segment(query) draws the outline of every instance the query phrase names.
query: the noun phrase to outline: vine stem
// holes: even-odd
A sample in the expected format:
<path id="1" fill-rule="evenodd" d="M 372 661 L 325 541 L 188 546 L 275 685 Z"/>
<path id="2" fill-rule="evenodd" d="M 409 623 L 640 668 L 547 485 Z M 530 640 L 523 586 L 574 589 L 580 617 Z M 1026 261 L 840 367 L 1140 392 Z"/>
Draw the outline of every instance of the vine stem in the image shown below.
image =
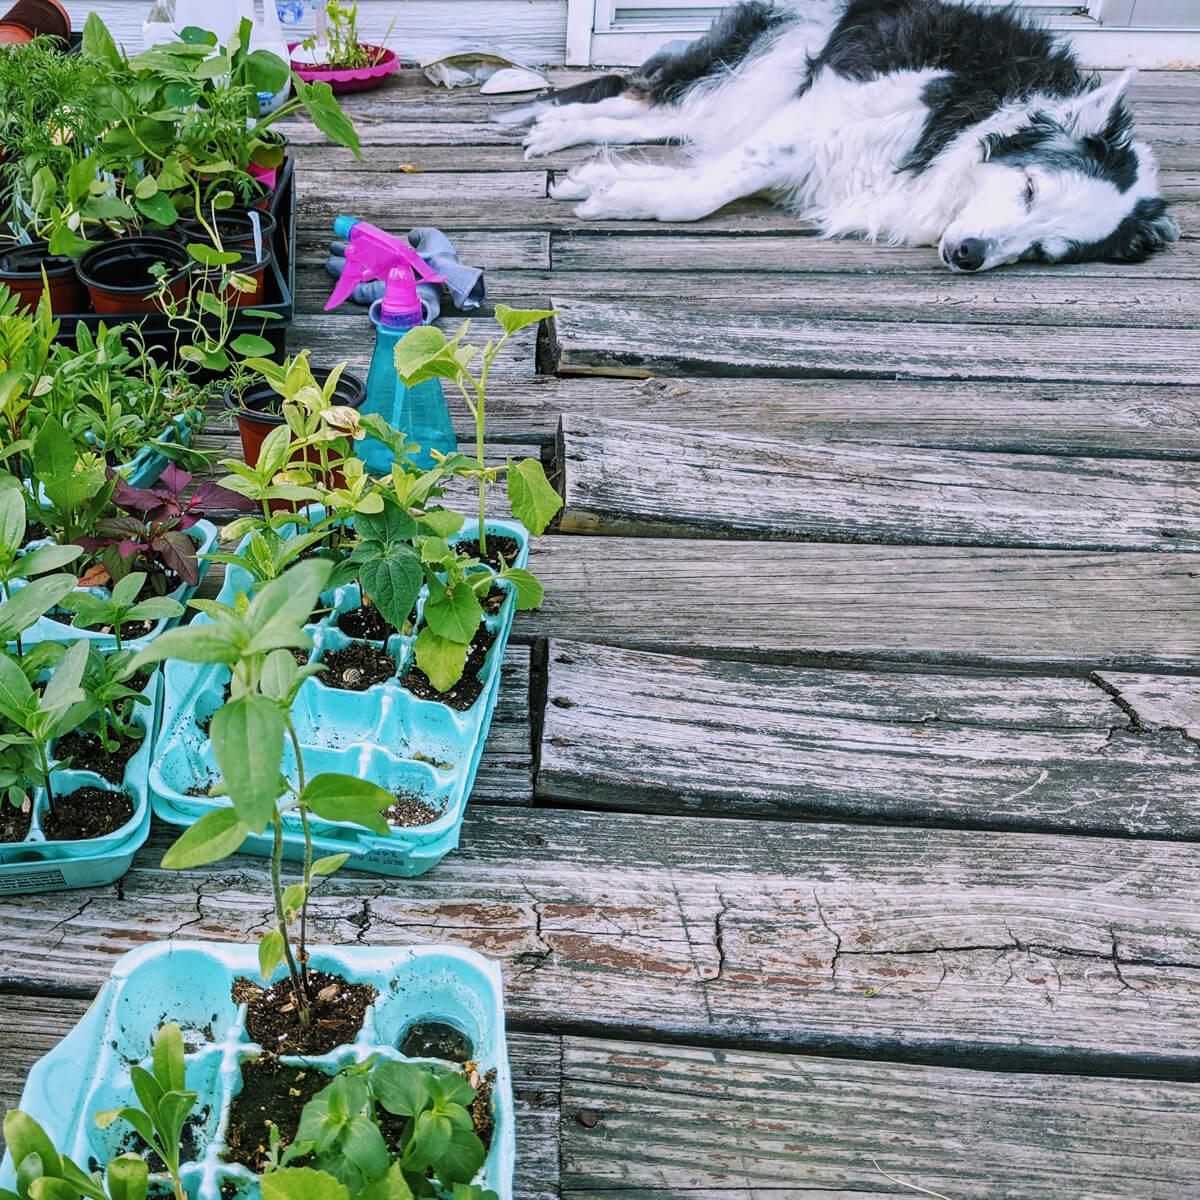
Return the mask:
<path id="1" fill-rule="evenodd" d="M 283 848 L 281 818 L 278 814 L 273 822 L 272 885 L 278 925 L 283 938 L 284 952 L 296 999 L 301 1027 L 307 1029 L 310 1023 L 308 1000 L 295 959 L 288 934 L 284 909 L 281 875 Z"/>

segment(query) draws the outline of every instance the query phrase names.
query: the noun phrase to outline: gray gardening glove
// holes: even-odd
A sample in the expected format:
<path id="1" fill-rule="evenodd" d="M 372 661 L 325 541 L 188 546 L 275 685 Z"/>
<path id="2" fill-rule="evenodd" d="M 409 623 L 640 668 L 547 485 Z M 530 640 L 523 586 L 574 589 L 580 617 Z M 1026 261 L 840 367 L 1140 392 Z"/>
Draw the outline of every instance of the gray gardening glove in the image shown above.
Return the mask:
<path id="1" fill-rule="evenodd" d="M 418 282 L 417 289 L 422 305 L 425 324 L 432 323 L 440 314 L 440 297 L 436 285 Z M 360 282 L 351 294 L 350 299 L 359 304 L 369 305 L 383 298 L 387 281 L 373 279 Z M 330 243 L 330 256 L 325 263 L 326 271 L 332 276 L 339 278 L 345 266 L 346 241 L 335 240 Z"/>

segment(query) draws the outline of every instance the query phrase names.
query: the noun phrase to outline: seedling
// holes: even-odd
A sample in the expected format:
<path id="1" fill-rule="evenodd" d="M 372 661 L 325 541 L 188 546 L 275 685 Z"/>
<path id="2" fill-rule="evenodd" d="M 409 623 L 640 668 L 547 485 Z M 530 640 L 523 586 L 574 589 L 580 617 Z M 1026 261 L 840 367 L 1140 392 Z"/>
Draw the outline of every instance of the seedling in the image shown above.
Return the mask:
<path id="1" fill-rule="evenodd" d="M 484 461 L 484 442 L 486 422 L 486 389 L 489 372 L 509 338 L 523 328 L 556 314 L 551 311 L 517 310 L 498 304 L 494 313 L 504 332 L 499 341 L 489 340 L 483 349 L 462 342 L 471 322 L 464 322 L 450 341 L 437 327 L 421 326 L 409 331 L 396 345 L 394 355 L 398 375 L 408 387 L 434 377 L 448 379 L 457 386 L 475 422 L 476 454 L 474 460 L 458 453 L 438 459 L 446 471 L 478 480 L 479 544 L 482 556 L 486 558 L 486 489 L 506 474 L 509 503 L 514 515 L 536 536 L 542 533 L 563 503 L 547 479 L 541 463 L 536 459 L 508 460 L 505 466 L 488 467 Z M 480 365 L 477 375 L 468 370 L 478 354 Z"/>
<path id="2" fill-rule="evenodd" d="M 63 655 L 40 692 L 30 681 L 16 660 L 0 651 L 0 717 L 9 725 L 7 732 L 0 726 L 0 752 L 10 764 L 15 758 L 20 761 L 20 772 L 29 783 L 45 786 L 51 809 L 54 803 L 49 758 L 49 743 L 75 728 L 95 711 L 96 703 L 81 686 L 87 664 L 89 647 L 85 642 L 77 642 Z"/>
<path id="3" fill-rule="evenodd" d="M 133 654 L 126 649 L 107 654 L 101 654 L 93 648 L 89 656 L 82 687 L 96 703 L 97 735 L 104 750 L 109 753 L 117 752 L 122 742 L 136 735 L 136 729 L 127 721 L 132 705 L 148 706 L 150 702 L 145 695 L 127 686 L 125 682 L 130 676 Z"/>
<path id="4" fill-rule="evenodd" d="M 329 772 L 307 779 L 302 748 L 292 720 L 291 707 L 304 681 L 322 669 L 319 665 L 298 666 L 289 649 L 313 646 L 303 625 L 326 584 L 333 564 L 319 558 L 300 562 L 249 599 L 241 594 L 235 608 L 212 601 L 191 602 L 212 620 L 162 634 L 133 661 L 134 670 L 171 658 L 189 662 L 223 664 L 231 670 L 230 698 L 213 716 L 210 727 L 213 752 L 222 776 L 213 793 L 230 797 L 230 806 L 212 810 L 189 828 L 164 856 L 163 867 L 180 869 L 213 863 L 236 851 L 248 834 L 272 831 L 271 877 L 275 922 L 259 944 L 259 962 L 265 981 L 283 961 L 287 965 L 301 1030 L 310 1028 L 311 1016 L 306 967 L 306 919 L 314 877 L 333 874 L 349 857 L 335 854 L 314 862 L 309 812 L 331 821 L 349 821 L 385 836 L 391 831 L 379 812 L 395 800 L 387 791 L 358 777 Z M 282 820 L 289 811 L 298 814 L 305 841 L 303 881 L 284 889 L 282 881 Z M 285 739 L 290 741 L 295 756 L 296 782 L 285 779 L 282 768 Z M 298 948 L 293 948 L 288 925 L 299 919 Z"/>
<path id="5" fill-rule="evenodd" d="M 294 1142 L 280 1153 L 276 1145 L 272 1169 L 263 1177 L 263 1196 L 287 1200 L 310 1200 L 313 1196 L 326 1194 L 349 1200 L 384 1200 L 391 1197 L 432 1195 L 431 1179 L 459 1200 L 495 1200 L 495 1194 L 469 1184 L 485 1161 L 487 1151 L 475 1131 L 470 1109 L 477 1091 L 463 1075 L 452 1072 L 440 1074 L 412 1062 L 372 1061 L 341 1072 L 304 1107 Z M 395 1152 L 389 1150 L 377 1124 L 379 1109 L 405 1120 Z M 320 1191 L 317 1187 L 322 1174 L 339 1190 Z M 289 1163 L 303 1159 L 311 1165 L 293 1169 Z"/>
<path id="6" fill-rule="evenodd" d="M 75 614 L 73 625 L 79 628 L 107 627 L 111 629 L 117 650 L 122 650 L 122 628 L 131 623 L 141 621 L 154 621 L 181 616 L 185 610 L 179 602 L 168 596 L 152 596 L 140 601 L 136 599 L 147 579 L 145 572 L 134 572 L 117 581 L 108 600 L 84 591 L 76 591 L 62 601 L 62 607 Z"/>
<path id="7" fill-rule="evenodd" d="M 131 1067 L 131 1081 L 142 1108 L 130 1106 L 97 1112 L 94 1123 L 103 1131 L 120 1119 L 131 1125 L 144 1142 L 156 1152 L 165 1165 L 171 1179 L 176 1200 L 187 1200 L 180 1173 L 182 1132 L 199 1094 L 187 1089 L 183 1038 L 178 1025 L 170 1023 L 161 1027 L 153 1045 L 152 1073 L 139 1065 Z"/>
<path id="8" fill-rule="evenodd" d="M 58 1152 L 47 1134 L 37 1121 L 19 1110 L 10 1110 L 5 1116 L 3 1128 L 4 1137 L 16 1171 L 17 1192 L 0 1188 L 0 1200 L 144 1200 L 148 1194 L 148 1165 L 136 1154 L 121 1155 L 108 1163 L 105 1182 L 98 1172 L 89 1176 L 70 1159 Z"/>

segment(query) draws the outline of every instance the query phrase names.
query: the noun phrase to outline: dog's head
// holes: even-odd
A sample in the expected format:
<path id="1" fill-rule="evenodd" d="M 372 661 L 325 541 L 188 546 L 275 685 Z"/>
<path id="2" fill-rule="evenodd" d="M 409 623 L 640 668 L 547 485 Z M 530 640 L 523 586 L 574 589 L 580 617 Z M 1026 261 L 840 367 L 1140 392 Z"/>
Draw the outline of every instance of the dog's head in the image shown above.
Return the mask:
<path id="1" fill-rule="evenodd" d="M 1138 262 L 1179 237 L 1179 227 L 1158 195 L 1157 167 L 1148 146 L 1131 138 L 1132 120 L 1122 98 L 1134 74 L 1129 70 L 1116 80 L 1077 97 L 1053 102 L 1028 113 L 1018 126 L 989 134 L 983 141 L 983 158 L 972 174 L 973 194 L 941 237 L 939 252 L 952 271 L 975 272 L 1022 260 L 1056 263 L 1085 261 Z"/>

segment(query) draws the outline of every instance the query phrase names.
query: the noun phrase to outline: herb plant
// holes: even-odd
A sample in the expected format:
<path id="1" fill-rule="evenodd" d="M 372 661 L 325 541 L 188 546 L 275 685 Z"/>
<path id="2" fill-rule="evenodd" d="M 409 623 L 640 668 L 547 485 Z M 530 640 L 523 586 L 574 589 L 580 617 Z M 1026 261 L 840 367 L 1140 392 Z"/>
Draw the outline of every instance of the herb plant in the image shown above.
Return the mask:
<path id="1" fill-rule="evenodd" d="M 97 1113 L 94 1120 L 99 1129 L 106 1129 L 119 1120 L 129 1123 L 145 1143 L 156 1152 L 166 1166 L 173 1187 L 175 1200 L 188 1200 L 180 1175 L 180 1141 L 184 1127 L 197 1099 L 197 1093 L 187 1089 L 183 1038 L 179 1027 L 172 1022 L 162 1026 L 154 1042 L 151 1072 L 136 1064 L 131 1069 L 131 1081 L 141 1107 L 127 1106 Z"/>
<path id="2" fill-rule="evenodd" d="M 312 51 L 324 45 L 325 63 L 321 64 L 331 68 L 362 69 L 377 65 L 383 59 L 383 52 L 377 48 L 366 46 L 359 41 L 357 24 L 358 10 L 357 0 L 349 5 L 340 4 L 337 0 L 328 0 L 323 9 L 325 19 L 323 37 L 320 33 L 305 40 L 302 45 L 305 50 Z"/>
<path id="3" fill-rule="evenodd" d="M 3 1122 L 4 1138 L 16 1169 L 18 1191 L 0 1189 L 0 1200 L 146 1200 L 148 1193 L 148 1165 L 136 1154 L 121 1155 L 107 1164 L 106 1181 L 97 1173 L 89 1176 L 69 1158 L 58 1153 L 51 1140 L 36 1120 L 19 1110 L 9 1110 Z"/>
<path id="4" fill-rule="evenodd" d="M 140 602 L 137 598 L 147 578 L 145 572 L 133 572 L 121 578 L 114 586 L 108 599 L 102 598 L 85 591 L 76 591 L 62 601 L 62 607 L 75 614 L 73 624 L 78 628 L 110 627 L 114 637 L 117 651 L 122 651 L 122 627 L 130 623 L 140 621 L 153 621 L 180 616 L 184 611 L 183 606 L 173 598 L 165 596 L 150 596 Z"/>
<path id="5" fill-rule="evenodd" d="M 307 778 L 303 755 L 290 710 L 304 680 L 323 669 L 318 665 L 298 666 L 290 650 L 313 646 L 303 625 L 327 581 L 332 564 L 319 558 L 301 562 L 233 609 L 214 601 L 191 602 L 212 620 L 165 632 L 134 659 L 134 670 L 171 658 L 189 662 L 222 664 L 231 670 L 230 698 L 213 716 L 210 727 L 213 752 L 222 776 L 213 793 L 228 796 L 231 805 L 210 811 L 186 831 L 164 856 L 163 867 L 180 869 L 213 863 L 236 851 L 248 834 L 273 833 L 271 875 L 275 922 L 259 944 L 259 960 L 264 979 L 268 979 L 281 962 L 286 963 L 302 1031 L 311 1025 L 311 1001 L 307 982 L 306 921 L 308 904 L 315 878 L 333 873 L 346 861 L 349 855 L 332 855 L 314 862 L 309 813 L 330 821 L 350 821 L 385 836 L 390 829 L 379 813 L 395 799 L 386 790 L 355 776 L 327 773 Z M 282 820 L 291 812 L 298 816 L 306 842 L 302 881 L 285 889 L 282 882 Z M 282 768 L 286 738 L 295 757 L 295 780 L 285 778 Z M 289 925 L 299 920 L 299 949 L 292 947 Z"/>
<path id="6" fill-rule="evenodd" d="M 490 370 L 509 338 L 518 331 L 555 314 L 549 311 L 517 310 L 498 304 L 494 312 L 503 332 L 499 340 L 489 340 L 483 349 L 462 342 L 472 322 L 464 322 L 450 341 L 437 327 L 419 326 L 409 331 L 396 345 L 394 355 L 398 375 L 408 387 L 437 376 L 455 383 L 475 422 L 476 456 L 473 460 L 459 454 L 448 456 L 441 463 L 447 470 L 478 481 L 479 544 L 482 557 L 487 557 L 486 530 L 486 491 L 502 474 L 507 476 L 508 496 L 512 513 L 536 535 L 541 534 L 563 503 L 546 478 L 541 462 L 528 458 L 517 463 L 510 459 L 505 466 L 488 467 L 484 461 L 484 443 L 486 423 L 486 387 Z M 478 355 L 479 367 L 475 375 L 469 370 Z"/>

